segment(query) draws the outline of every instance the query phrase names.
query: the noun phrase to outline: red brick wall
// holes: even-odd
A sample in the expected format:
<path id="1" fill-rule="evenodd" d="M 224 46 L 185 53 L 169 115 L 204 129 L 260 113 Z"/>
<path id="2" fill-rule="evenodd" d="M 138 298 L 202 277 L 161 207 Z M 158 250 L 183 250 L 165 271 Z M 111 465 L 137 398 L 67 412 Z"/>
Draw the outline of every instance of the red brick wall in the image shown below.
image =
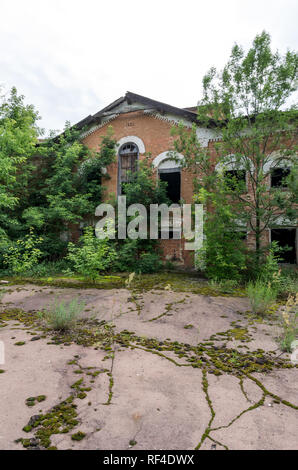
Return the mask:
<path id="1" fill-rule="evenodd" d="M 152 160 L 161 153 L 173 149 L 173 143 L 175 139 L 171 134 L 172 123 L 161 120 L 149 115 L 145 115 L 142 110 L 120 115 L 112 121 L 83 139 L 82 142 L 91 148 L 98 149 L 101 142 L 101 137 L 106 135 L 108 126 L 111 125 L 114 131 L 114 138 L 118 141 L 122 138 L 128 136 L 136 136 L 142 140 L 145 146 L 146 153 L 150 152 Z M 193 267 L 193 252 L 184 250 L 184 239 L 180 240 L 164 240 L 160 241 L 160 245 L 164 254 L 164 259 L 172 260 L 175 259 L 187 268 Z M 182 170 L 181 179 L 181 197 L 185 203 L 189 203 L 193 202 L 193 181 L 194 175 L 188 171 Z M 117 181 L 118 177 L 117 162 L 107 168 L 110 179 L 106 180 L 104 184 L 106 188 L 105 197 L 106 201 L 112 196 L 117 196 Z M 215 166 L 217 155 L 214 142 L 210 141 L 208 145 L 210 154 Z M 254 234 L 250 232 L 247 237 L 248 246 L 255 246 Z M 269 239 L 269 231 L 265 231 L 263 237 L 263 243 L 268 243 Z M 140 159 L 145 158 L 144 154 L 140 154 Z"/>
<path id="2" fill-rule="evenodd" d="M 97 130 L 82 140 L 89 148 L 98 149 L 101 142 L 101 137 L 106 135 L 108 125 L 112 125 L 114 132 L 114 137 L 117 141 L 124 137 L 131 135 L 137 136 L 144 142 L 146 153 L 151 153 L 152 160 L 161 153 L 173 149 L 173 143 L 175 138 L 170 135 L 172 124 L 144 114 L 141 112 L 134 112 L 132 113 L 122 114 L 110 123 Z M 193 188 L 192 182 L 193 178 L 189 172 L 183 171 L 181 181 L 181 196 L 187 204 L 192 202 Z M 109 166 L 107 170 L 111 178 L 105 182 L 106 190 L 106 199 L 112 194 L 117 195 L 117 180 L 118 176 L 117 169 L 117 163 Z M 140 159 L 144 158 L 144 155 L 140 154 Z"/>
<path id="3" fill-rule="evenodd" d="M 106 135 L 108 126 L 111 125 L 114 131 L 114 138 L 118 141 L 123 137 L 131 135 L 139 137 L 144 142 L 146 153 L 150 152 L 152 160 L 161 153 L 173 149 L 173 144 L 175 137 L 171 137 L 171 130 L 173 124 L 144 114 L 141 112 L 134 112 L 132 113 L 122 114 L 108 124 L 82 139 L 82 142 L 90 148 L 98 149 L 101 142 L 101 137 Z M 177 264 L 189 268 L 193 267 L 193 253 L 183 249 L 184 245 L 184 240 L 162 240 L 160 244 L 163 254 L 163 260 L 176 260 Z M 191 203 L 193 195 L 193 175 L 187 171 L 182 171 L 181 178 L 181 197 L 185 203 Z M 117 162 L 107 168 L 110 178 L 103 183 L 106 188 L 105 197 L 107 201 L 112 195 L 117 197 L 117 181 L 118 177 Z M 140 159 L 144 158 L 145 154 L 140 154 Z"/>

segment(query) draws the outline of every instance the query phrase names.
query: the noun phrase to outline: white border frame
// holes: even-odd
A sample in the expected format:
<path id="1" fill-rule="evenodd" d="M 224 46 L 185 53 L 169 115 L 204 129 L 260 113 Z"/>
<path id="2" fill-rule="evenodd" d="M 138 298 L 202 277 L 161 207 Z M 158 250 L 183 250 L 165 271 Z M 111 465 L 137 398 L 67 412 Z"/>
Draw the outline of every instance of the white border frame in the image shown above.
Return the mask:
<path id="1" fill-rule="evenodd" d="M 125 136 L 118 140 L 117 145 L 118 145 L 118 149 L 117 153 L 119 157 L 119 150 L 121 147 L 123 145 L 127 143 L 133 143 L 138 146 L 139 154 L 143 154 L 146 152 L 145 147 L 143 140 L 136 136 Z"/>

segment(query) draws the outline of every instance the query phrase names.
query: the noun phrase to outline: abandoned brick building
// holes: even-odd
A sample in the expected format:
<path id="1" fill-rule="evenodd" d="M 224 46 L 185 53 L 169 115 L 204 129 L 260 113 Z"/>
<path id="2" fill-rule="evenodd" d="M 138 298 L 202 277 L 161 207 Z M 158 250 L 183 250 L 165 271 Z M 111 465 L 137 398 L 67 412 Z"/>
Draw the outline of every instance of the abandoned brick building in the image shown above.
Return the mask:
<path id="1" fill-rule="evenodd" d="M 184 158 L 181 154 L 175 161 L 169 157 L 168 152 L 172 150 L 174 138 L 171 134 L 172 125 L 182 122 L 185 127 L 191 128 L 193 122 L 197 124 L 197 136 L 202 146 L 209 147 L 212 153 L 214 146 L 215 134 L 213 128 L 200 127 L 197 118 L 197 108 L 179 108 L 156 101 L 127 91 L 125 96 L 118 99 L 95 114 L 87 117 L 75 125 L 79 129 L 86 129 L 81 136 L 81 141 L 90 148 L 97 149 L 100 144 L 101 137 L 107 134 L 108 125 L 113 127 L 114 137 L 117 141 L 117 160 L 107 170 L 110 177 L 105 184 L 107 188 L 106 197 L 112 194 L 116 196 L 121 194 L 121 184 L 126 181 L 128 170 L 137 170 L 137 161 L 145 158 L 145 154 L 150 153 L 157 177 L 168 182 L 168 197 L 175 203 L 182 200 L 186 203 L 193 203 L 193 176 L 179 166 L 179 158 Z M 287 245 L 291 247 L 291 251 L 286 252 L 284 261 L 293 264 L 297 263 L 297 254 L 298 233 L 297 227 L 280 225 L 266 230 L 266 237 L 268 242 L 277 240 L 281 246 Z M 194 261 L 193 253 L 184 249 L 184 239 L 176 239 L 172 237 L 167 240 L 160 240 L 161 247 L 164 254 L 164 259 L 173 260 L 178 264 L 187 268 L 193 267 Z M 271 176 L 271 185 L 279 185 L 281 179 L 284 175 L 284 170 L 276 168 Z M 245 236 L 248 243 L 254 243 L 251 233 L 247 232 Z"/>

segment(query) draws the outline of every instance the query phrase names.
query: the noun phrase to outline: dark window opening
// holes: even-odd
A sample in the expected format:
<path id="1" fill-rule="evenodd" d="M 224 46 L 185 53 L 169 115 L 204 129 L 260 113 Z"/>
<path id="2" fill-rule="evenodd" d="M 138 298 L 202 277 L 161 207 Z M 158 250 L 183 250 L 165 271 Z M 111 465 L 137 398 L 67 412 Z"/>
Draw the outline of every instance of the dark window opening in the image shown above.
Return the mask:
<path id="1" fill-rule="evenodd" d="M 296 264 L 296 228 L 291 228 L 289 229 L 271 229 L 271 242 L 276 241 L 280 247 L 285 249 L 280 255 L 281 261 L 285 263 Z"/>
<path id="2" fill-rule="evenodd" d="M 135 144 L 131 143 L 127 143 L 122 146 L 119 152 L 119 188 L 120 194 L 124 194 L 123 185 L 126 183 L 130 182 L 131 177 L 137 170 L 138 148 Z"/>
<path id="3" fill-rule="evenodd" d="M 274 168 L 271 172 L 271 187 L 286 187 L 287 185 L 285 179 L 286 178 L 288 177 L 290 173 L 290 169 L 282 168 Z"/>
<path id="4" fill-rule="evenodd" d="M 244 170 L 226 170 L 225 173 L 225 179 L 228 186 L 231 190 L 234 190 L 238 188 L 244 191 L 246 187 L 246 171 Z"/>
<path id="5" fill-rule="evenodd" d="M 161 170 L 159 174 L 160 178 L 160 180 L 166 182 L 167 184 L 167 195 L 169 199 L 172 203 L 177 203 L 180 201 L 181 197 L 181 175 L 180 171 L 163 171 Z"/>

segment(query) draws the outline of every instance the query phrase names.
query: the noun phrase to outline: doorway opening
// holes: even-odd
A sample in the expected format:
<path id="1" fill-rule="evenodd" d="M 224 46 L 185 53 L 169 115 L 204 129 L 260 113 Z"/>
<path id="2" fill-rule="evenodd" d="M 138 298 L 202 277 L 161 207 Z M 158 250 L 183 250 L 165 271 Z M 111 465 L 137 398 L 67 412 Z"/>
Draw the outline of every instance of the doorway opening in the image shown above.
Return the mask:
<path id="1" fill-rule="evenodd" d="M 174 168 L 176 169 L 171 169 L 159 170 L 159 176 L 161 181 L 165 181 L 167 184 L 167 195 L 171 202 L 173 203 L 177 203 L 180 201 L 181 197 L 181 174 L 180 169 Z"/>
<path id="2" fill-rule="evenodd" d="M 296 264 L 296 228 L 283 228 L 281 229 L 271 229 L 271 242 L 276 241 L 280 247 L 285 249 L 280 255 L 282 262 L 292 264 Z"/>

